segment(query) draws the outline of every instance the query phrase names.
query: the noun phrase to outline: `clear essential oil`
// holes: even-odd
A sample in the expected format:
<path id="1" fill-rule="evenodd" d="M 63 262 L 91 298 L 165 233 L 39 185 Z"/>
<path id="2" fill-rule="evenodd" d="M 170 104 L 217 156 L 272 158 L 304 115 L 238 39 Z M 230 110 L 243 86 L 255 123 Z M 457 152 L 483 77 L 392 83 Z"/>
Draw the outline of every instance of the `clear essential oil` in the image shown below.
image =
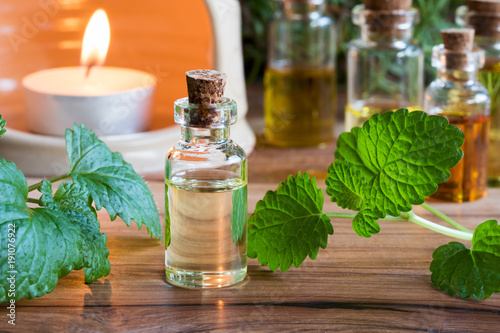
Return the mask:
<path id="1" fill-rule="evenodd" d="M 271 68 L 266 71 L 264 80 L 265 90 L 265 130 L 264 135 L 267 142 L 275 146 L 284 147 L 298 147 L 313 146 L 329 142 L 333 139 L 333 131 L 336 112 L 337 98 L 336 91 L 336 71 L 332 68 L 317 69 L 295 68 L 285 68 L 279 69 Z"/>
<path id="2" fill-rule="evenodd" d="M 170 282 L 180 286 L 195 287 L 220 287 L 230 285 L 240 281 L 245 277 L 247 268 L 246 237 L 247 204 L 246 197 L 246 182 L 239 180 L 233 175 L 228 172 L 220 171 L 213 171 L 209 172 L 193 170 L 184 172 L 180 175 L 174 175 L 171 180 L 166 180 L 168 216 L 166 218 L 166 233 L 169 237 L 165 253 L 165 268 L 167 277 Z"/>
<path id="3" fill-rule="evenodd" d="M 357 103 L 351 104 L 346 106 L 345 119 L 345 129 L 348 130 L 352 129 L 354 127 L 361 127 L 369 118 L 375 114 L 382 113 L 389 111 L 395 111 L 399 109 L 404 108 L 408 109 L 409 111 L 422 110 L 422 108 L 418 106 L 408 106 L 398 102 L 394 101 L 378 101 L 374 102 L 360 101 Z"/>
<path id="4" fill-rule="evenodd" d="M 465 202 L 477 200 L 485 196 L 487 192 L 488 148 L 490 119 L 490 116 L 468 116 L 448 114 L 441 114 L 448 118 L 450 123 L 458 127 L 463 131 L 465 139 L 464 144 L 461 148 L 464 153 L 464 157 L 455 167 L 450 170 L 451 176 L 448 181 L 439 185 L 438 191 L 430 197 L 433 199 L 456 202 Z"/>
<path id="5" fill-rule="evenodd" d="M 488 181 L 490 186 L 500 186 L 500 63 L 487 66 L 481 71 L 479 73 L 479 81 L 487 88 L 491 98 L 491 118 L 490 139 L 489 148 L 488 171 Z"/>
<path id="6" fill-rule="evenodd" d="M 227 286 L 240 282 L 245 278 L 247 270 L 246 245 L 247 211 L 247 160 L 245 150 L 230 139 L 230 126 L 236 123 L 237 117 L 236 101 L 223 96 L 227 75 L 213 70 L 195 70 L 186 72 L 186 78 L 189 97 L 177 100 L 174 104 L 174 119 L 181 126 L 180 140 L 167 153 L 165 165 L 165 269 L 167 282 L 177 286 L 197 288 L 214 288 Z"/>

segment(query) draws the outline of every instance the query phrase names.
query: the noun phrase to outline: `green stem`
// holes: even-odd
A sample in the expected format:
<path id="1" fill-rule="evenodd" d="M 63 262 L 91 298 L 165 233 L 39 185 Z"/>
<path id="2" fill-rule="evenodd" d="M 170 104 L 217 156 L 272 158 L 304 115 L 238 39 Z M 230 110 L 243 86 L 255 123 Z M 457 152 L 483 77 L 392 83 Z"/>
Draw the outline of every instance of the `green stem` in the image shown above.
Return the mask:
<path id="1" fill-rule="evenodd" d="M 465 232 L 472 233 L 472 231 L 464 227 L 446 215 L 434 208 L 430 206 L 425 203 L 424 203 L 419 206 L 421 206 L 427 210 L 440 218 L 458 230 L 460 230 Z"/>
<path id="2" fill-rule="evenodd" d="M 423 218 L 417 215 L 412 211 L 406 212 L 397 217 L 391 216 L 387 216 L 381 219 L 377 219 L 377 221 L 390 221 L 405 222 L 409 221 L 417 224 L 426 228 L 445 235 L 456 238 L 466 240 L 472 240 L 473 235 L 473 231 L 462 231 L 449 228 L 430 221 Z M 325 213 L 328 217 L 333 218 L 346 218 L 350 219 L 354 218 L 357 214 L 349 213 Z"/>
<path id="3" fill-rule="evenodd" d="M 354 213 L 326 213 L 324 214 L 331 218 L 342 218 L 351 219 L 355 217 L 357 215 Z"/>
<path id="4" fill-rule="evenodd" d="M 410 217 L 409 213 L 402 213 L 399 217 L 395 217 L 388 215 L 384 218 L 380 219 L 377 220 L 379 221 L 394 221 L 401 222 L 410 221 Z M 328 217 L 333 218 L 339 218 L 352 219 L 358 214 L 356 213 L 325 213 Z"/>
<path id="5" fill-rule="evenodd" d="M 40 203 L 39 199 L 29 198 L 27 198 L 26 202 L 32 203 L 40 205 Z"/>
<path id="6" fill-rule="evenodd" d="M 72 176 L 69 174 L 65 174 L 63 175 L 62 175 L 48 179 L 48 181 L 50 181 L 52 183 L 69 178 Z M 42 182 L 40 182 L 29 186 L 28 191 L 31 192 L 31 191 L 39 189 L 42 185 Z"/>
<path id="7" fill-rule="evenodd" d="M 453 229 L 440 225 L 422 218 L 417 215 L 413 214 L 410 221 L 415 223 L 419 225 L 434 231 L 448 236 L 460 239 L 467 240 L 471 241 L 473 236 L 473 232 L 466 232 Z"/>

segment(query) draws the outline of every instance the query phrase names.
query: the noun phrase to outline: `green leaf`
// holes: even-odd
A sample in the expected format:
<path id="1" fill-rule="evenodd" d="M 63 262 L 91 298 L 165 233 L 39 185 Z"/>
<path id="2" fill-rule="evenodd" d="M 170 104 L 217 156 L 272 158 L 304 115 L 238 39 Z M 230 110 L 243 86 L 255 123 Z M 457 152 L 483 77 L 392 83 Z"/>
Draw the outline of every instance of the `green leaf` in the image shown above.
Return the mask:
<path id="1" fill-rule="evenodd" d="M 359 224 L 368 221 L 365 216 L 374 216 L 381 218 L 387 215 L 397 216 L 412 209 L 412 205 L 423 204 L 425 197 L 434 193 L 438 188 L 437 184 L 446 181 L 450 175 L 449 170 L 459 162 L 463 154 L 461 148 L 465 138 L 458 127 L 451 125 L 444 116 L 428 116 L 422 111 L 409 112 L 405 108 L 394 112 L 373 115 L 361 128 L 354 128 L 351 133 L 343 133 L 340 137 L 335 155 L 338 160 L 348 161 L 350 165 L 331 168 L 329 177 L 330 181 L 329 192 L 334 196 L 333 200 L 340 200 L 340 205 L 354 209 L 352 193 L 346 200 L 339 197 L 348 190 L 362 197 L 363 206 L 371 212 L 358 219 L 359 230 L 379 230 L 373 225 L 362 228 Z M 360 208 L 361 198 L 356 206 Z M 363 190 L 359 191 L 362 184 Z"/>
<path id="2" fill-rule="evenodd" d="M 307 172 L 303 175 L 299 173 L 295 176 L 289 176 L 287 180 L 279 185 L 276 191 L 268 191 L 263 200 L 258 202 L 255 211 L 250 217 L 248 223 L 248 256 L 252 258 L 258 257 L 260 265 L 268 265 L 271 270 L 275 271 L 281 267 L 281 271 L 286 272 L 293 265 L 297 268 L 308 255 L 311 259 L 315 259 L 320 248 L 326 248 L 329 235 L 334 231 L 329 218 L 322 211 L 324 200 L 321 190 L 317 188 L 315 178 L 311 179 Z"/>
<path id="3" fill-rule="evenodd" d="M 28 187 L 26 179 L 22 172 L 18 169 L 14 163 L 0 158 L 0 205 L 5 204 L 12 204 L 24 206 L 27 198 L 28 192 Z"/>
<path id="4" fill-rule="evenodd" d="M 232 200 L 233 207 L 231 213 L 231 230 L 233 242 L 236 244 L 240 241 L 246 230 L 247 218 L 248 218 L 247 199 L 247 186 L 245 186 L 233 191 Z"/>
<path id="5" fill-rule="evenodd" d="M 70 165 L 70 174 L 74 182 L 86 187 L 95 203 L 97 210 L 105 207 L 113 221 L 118 214 L 129 227 L 133 219 L 140 228 L 143 223 L 151 235 L 157 238 L 162 238 L 161 226 L 158 211 L 151 191 L 141 177 L 133 170 L 132 166 L 124 161 L 122 155 L 118 153 L 112 153 L 106 145 L 98 139 L 95 133 L 87 129 L 85 125 L 79 126 L 75 125 L 73 130 L 66 130 L 66 144 Z"/>
<path id="6" fill-rule="evenodd" d="M 6 126 L 6 122 L 3 118 L 2 120 L 2 116 L 0 113 L 0 139 L 2 136 L 6 131 L 4 127 Z"/>
<path id="7" fill-rule="evenodd" d="M 354 217 L 352 223 L 353 229 L 357 235 L 368 238 L 372 235 L 380 232 L 380 227 L 376 219 L 382 218 L 369 209 L 363 209 Z"/>
<path id="8" fill-rule="evenodd" d="M 39 208 L 31 210 L 25 205 L 0 204 L 0 232 L 2 236 L 0 263 L 0 280 L 5 282 L 10 275 L 15 275 L 15 296 L 9 294 L 10 283 L 2 282 L 0 290 L 0 302 L 6 302 L 12 298 L 18 300 L 24 297 L 28 299 L 41 296 L 52 291 L 56 286 L 58 278 L 67 274 L 73 269 L 82 266 L 81 248 L 82 244 L 80 228 L 67 219 L 65 215 L 59 212 L 44 208 Z M 14 243 L 8 242 L 5 236 L 15 225 Z M 8 254 L 9 244 L 15 244 L 15 260 L 10 260 Z"/>
<path id="9" fill-rule="evenodd" d="M 364 187 L 366 186 L 366 180 L 361 175 L 361 173 L 358 169 L 348 162 L 344 161 L 344 162 L 337 161 L 332 163 L 328 169 L 328 175 L 326 182 L 327 187 L 326 192 L 331 198 L 332 202 L 336 202 L 338 206 L 357 211 L 361 209 L 363 202 Z"/>
<path id="10" fill-rule="evenodd" d="M 110 270 L 110 263 L 108 259 L 109 251 L 106 246 L 107 240 L 106 235 L 100 232 L 100 224 L 97 218 L 96 212 L 92 205 L 92 200 L 87 189 L 83 186 L 68 181 L 61 184 L 52 198 L 52 184 L 46 180 L 42 182 L 41 193 L 42 191 L 41 203 L 48 208 L 62 212 L 74 223 L 80 226 L 82 233 L 82 242 L 83 264 L 85 275 L 85 282 L 89 283 L 109 274 Z"/>
<path id="11" fill-rule="evenodd" d="M 12 298 L 19 299 L 23 297 L 30 298 L 41 296 L 52 291 L 57 283 L 58 277 L 66 275 L 73 269 L 82 265 L 80 228 L 69 221 L 65 215 L 53 210 L 45 209 L 38 209 L 30 210 L 26 204 L 26 199 L 28 195 L 28 187 L 25 177 L 16 167 L 14 163 L 0 159 L 0 279 L 2 283 L 0 289 L 0 303 Z M 11 275 L 15 275 L 16 285 L 14 296 L 10 291 L 10 284 L 7 280 Z M 15 252 L 15 256 L 9 255 Z"/>
<path id="12" fill-rule="evenodd" d="M 430 267 L 432 273 L 431 278 L 433 285 L 443 291 L 447 291 L 449 295 L 457 294 L 463 298 L 474 297 L 478 299 L 485 299 L 490 297 L 493 293 L 500 292 L 500 226 L 496 220 L 489 220 L 481 224 L 475 229 L 472 242 L 472 248 L 468 249 L 463 243 L 454 242 L 441 246 L 434 251 L 433 256 L 433 260 Z"/>

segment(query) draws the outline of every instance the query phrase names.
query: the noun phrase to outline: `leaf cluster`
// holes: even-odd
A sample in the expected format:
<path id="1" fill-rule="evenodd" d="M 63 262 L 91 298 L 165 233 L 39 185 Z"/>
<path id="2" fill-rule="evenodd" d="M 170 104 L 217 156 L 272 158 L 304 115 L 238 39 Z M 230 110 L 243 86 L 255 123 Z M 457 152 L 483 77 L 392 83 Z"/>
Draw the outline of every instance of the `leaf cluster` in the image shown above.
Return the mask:
<path id="1" fill-rule="evenodd" d="M 340 136 L 335 154 L 336 160 L 329 168 L 326 183 L 326 192 L 337 205 L 355 212 L 354 214 L 323 212 L 323 194 L 309 174 L 291 176 L 274 191 L 267 192 L 263 200 L 259 201 L 249 220 L 249 231 L 248 254 L 274 271 L 281 267 L 282 272 L 288 270 L 292 264 L 297 268 L 308 256 L 314 260 L 320 248 L 326 248 L 329 235 L 334 234 L 330 218 L 352 218 L 352 228 L 360 236 L 369 237 L 381 231 L 378 221 L 388 220 L 412 222 L 449 236 L 473 241 L 471 250 L 461 243 L 453 242 L 438 248 L 434 253 L 431 267 L 433 284 L 451 295 L 457 294 L 465 298 L 472 296 L 479 299 L 487 298 L 500 290 L 500 226 L 496 220 L 487 221 L 479 225 L 473 233 L 448 217 L 425 204 L 425 198 L 436 191 L 439 185 L 450 177 L 450 170 L 461 160 L 463 153 L 460 148 L 464 142 L 464 136 L 458 127 L 451 125 L 445 117 L 428 115 L 421 111 L 408 112 L 405 108 L 397 111 L 374 115 L 360 128 L 356 127 Z M 420 205 L 452 225 L 455 229 L 447 228 L 422 218 L 412 212 L 413 205 Z"/>
<path id="2" fill-rule="evenodd" d="M 161 231 L 158 212 L 151 191 L 143 180 L 123 158 L 119 153 L 113 153 L 93 132 L 88 130 L 85 125 L 79 126 L 75 125 L 73 130 L 66 130 L 66 146 L 70 164 L 70 168 L 67 174 L 37 183 L 29 187 L 26 178 L 13 162 L 0 159 L 0 233 L 2 237 L 0 263 L 0 302 L 5 302 L 11 299 L 32 298 L 41 296 L 52 291 L 55 287 L 59 278 L 68 274 L 73 270 L 84 269 L 86 284 L 109 274 L 110 270 L 109 253 L 106 235 L 101 232 L 96 210 L 105 208 L 113 221 L 118 215 L 129 226 L 133 219 L 140 228 L 144 224 L 152 237 L 161 238 Z M 13 292 L 7 279 L 11 274 L 15 275 L 15 291 Z M 61 183 L 53 195 L 52 183 L 63 179 L 72 179 Z M 28 193 L 37 189 L 40 193 L 40 199 L 28 198 Z M 28 202 L 35 203 L 37 207 L 28 206 Z"/>

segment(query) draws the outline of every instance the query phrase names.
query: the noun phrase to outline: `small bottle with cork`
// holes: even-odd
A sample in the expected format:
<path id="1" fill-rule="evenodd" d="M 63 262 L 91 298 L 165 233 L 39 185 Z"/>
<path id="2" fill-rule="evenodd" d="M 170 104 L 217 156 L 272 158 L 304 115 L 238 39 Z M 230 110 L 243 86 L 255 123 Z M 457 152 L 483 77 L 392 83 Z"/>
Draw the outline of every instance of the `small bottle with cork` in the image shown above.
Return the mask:
<path id="1" fill-rule="evenodd" d="M 226 74 L 211 70 L 194 70 L 186 73 L 189 97 L 180 99 L 175 102 L 175 121 L 181 125 L 181 139 L 169 152 L 166 159 L 165 189 L 166 193 L 165 204 L 165 266 L 167 281 L 176 286 L 204 288 L 221 287 L 234 284 L 243 280 L 247 270 L 246 238 L 247 216 L 247 160 L 244 150 L 229 138 L 229 127 L 236 122 L 237 112 L 235 100 L 223 97 L 226 79 Z"/>
<path id="2" fill-rule="evenodd" d="M 467 6 L 458 7 L 456 20 L 459 25 L 474 28 L 476 32 L 475 37 L 475 44 L 485 51 L 485 66 L 479 73 L 479 81 L 488 89 L 491 99 L 491 122 L 488 167 L 488 180 L 489 186 L 500 186 L 500 1 L 484 0 L 467 0 Z"/>
<path id="3" fill-rule="evenodd" d="M 337 110 L 336 59 L 336 38 L 333 20 L 324 14 L 326 0 L 276 0 L 278 9 L 269 26 L 268 61 L 264 79 L 264 107 L 265 123 L 264 138 L 266 143 L 283 148 L 315 146 L 330 142 L 334 135 L 334 124 Z"/>
<path id="4" fill-rule="evenodd" d="M 429 115 L 441 115 L 447 117 L 450 123 L 457 126 L 463 131 L 465 139 L 462 149 L 464 153 L 462 160 L 451 170 L 451 176 L 448 181 L 439 185 L 438 191 L 430 198 L 445 201 L 458 202 L 475 201 L 487 195 L 487 170 L 490 115 L 490 98 L 487 90 L 478 80 L 478 70 L 484 66 L 484 51 L 473 47 L 474 29 L 448 29 L 440 31 L 444 43 L 433 48 L 432 64 L 437 70 L 437 79 L 430 84 L 426 91 L 425 110 Z"/>
<path id="5" fill-rule="evenodd" d="M 360 38 L 350 42 L 347 59 L 347 103 L 345 111 L 345 130 L 349 131 L 352 127 L 359 127 L 374 114 L 406 107 L 411 111 L 421 109 L 424 88 L 423 77 L 424 55 L 420 44 L 413 36 L 413 29 L 419 18 L 419 12 L 411 6 L 412 0 L 363 0 L 364 3 L 353 8 L 352 15 L 353 22 L 360 27 Z"/>

